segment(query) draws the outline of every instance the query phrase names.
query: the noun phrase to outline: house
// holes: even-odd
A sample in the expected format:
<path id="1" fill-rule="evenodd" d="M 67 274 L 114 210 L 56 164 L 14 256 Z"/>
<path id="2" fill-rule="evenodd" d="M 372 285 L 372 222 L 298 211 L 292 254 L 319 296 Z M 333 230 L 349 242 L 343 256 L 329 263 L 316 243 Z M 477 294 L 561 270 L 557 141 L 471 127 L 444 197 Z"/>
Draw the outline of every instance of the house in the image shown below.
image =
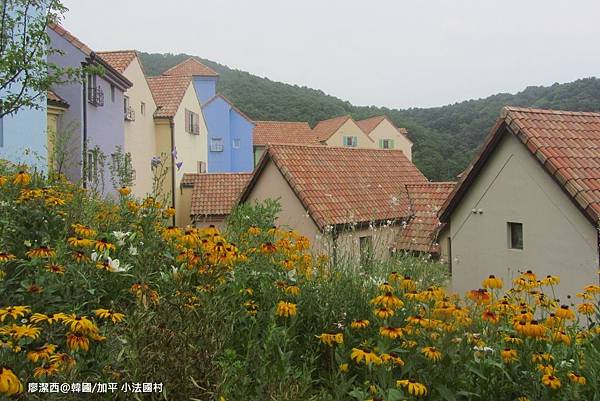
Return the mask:
<path id="1" fill-rule="evenodd" d="M 413 253 L 429 254 L 438 257 L 440 252 L 436 234 L 438 233 L 440 224 L 438 217 L 440 209 L 452 191 L 456 183 L 452 182 L 426 182 L 428 183 L 406 184 L 406 190 L 409 202 L 410 217 L 400 232 L 395 247 L 399 251 L 407 251 Z"/>
<path id="2" fill-rule="evenodd" d="M 59 51 L 48 56 L 48 61 L 64 68 L 69 67 L 77 68 L 87 66 L 102 70 L 102 74 L 90 73 L 83 82 L 75 82 L 61 85 L 52 89 L 55 94 L 69 104 L 69 108 L 65 110 L 57 126 L 57 137 L 65 151 L 60 154 L 68 154 L 71 158 L 60 162 L 65 164 L 63 173 L 71 180 L 77 182 L 81 181 L 85 187 L 93 187 L 104 193 L 112 193 L 111 185 L 112 181 L 109 166 L 114 160 L 114 155 L 118 149 L 123 149 L 125 144 L 124 135 L 123 100 L 125 91 L 132 86 L 131 82 L 82 42 L 60 25 L 51 24 L 48 29 L 51 47 Z"/>
<path id="3" fill-rule="evenodd" d="M 402 151 L 321 146 L 317 145 L 269 144 L 266 149 L 251 178 L 240 196 L 239 202 L 249 202 L 278 199 L 282 209 L 276 224 L 296 229 L 299 233 L 308 237 L 316 251 L 328 253 L 337 258 L 347 257 L 354 259 L 371 255 L 385 259 L 390 255 L 403 223 L 410 215 L 410 205 L 405 184 L 427 183 L 427 179 L 407 158 Z"/>
<path id="4" fill-rule="evenodd" d="M 567 304 L 567 295 L 574 296 L 583 286 L 593 283 L 598 285 L 599 249 L 598 227 L 600 212 L 600 114 L 592 113 L 529 109 L 506 107 L 502 114 L 440 212 L 440 220 L 445 225 L 439 236 L 442 255 L 448 262 L 452 275 L 453 290 L 461 293 L 481 286 L 482 279 L 493 273 L 507 283 L 524 271 L 533 270 L 540 279 L 550 275 L 560 276 L 561 282 L 556 294 L 551 294 Z"/>
<path id="5" fill-rule="evenodd" d="M 323 144 L 330 146 L 364 148 L 377 148 L 377 143 L 366 134 L 357 123 L 353 120 L 351 116 L 347 115 L 318 122 L 313 131 L 317 137 L 317 140 Z"/>
<path id="6" fill-rule="evenodd" d="M 192 225 L 200 227 L 213 224 L 223 229 L 225 219 L 230 213 L 245 186 L 251 177 L 252 173 L 188 173 L 184 175 L 182 182 L 182 198 L 181 205 L 188 208 L 189 212 L 185 213 L 189 220 L 183 221 L 181 225 Z"/>
<path id="7" fill-rule="evenodd" d="M 378 148 L 383 149 L 397 149 L 402 150 L 408 159 L 412 161 L 412 141 L 408 138 L 406 129 L 396 127 L 387 117 L 382 115 L 383 116 L 375 116 L 367 119 L 356 121 L 356 124 L 374 141 Z"/>
<path id="8" fill-rule="evenodd" d="M 272 143 L 307 144 L 319 144 L 318 137 L 312 130 L 307 122 L 268 121 L 254 121 L 255 125 L 253 137 L 254 164 L 256 165 L 260 159 L 267 144 Z"/>
<path id="9" fill-rule="evenodd" d="M 131 162 L 135 175 L 132 190 L 133 194 L 142 198 L 153 191 L 153 174 L 151 166 L 151 159 L 160 153 L 157 148 L 157 143 L 154 119 L 154 113 L 157 107 L 145 75 L 141 61 L 136 51 L 132 50 L 99 52 L 98 55 L 116 70 L 132 82 L 132 86 L 125 91 L 121 111 L 125 124 L 124 147 L 123 151 L 131 155 Z"/>
<path id="10" fill-rule="evenodd" d="M 176 208 L 175 224 L 179 225 L 188 220 L 181 202 L 181 182 L 185 173 L 205 172 L 207 157 L 207 141 L 208 131 L 194 85 L 190 76 L 170 76 L 162 75 L 155 77 L 148 77 L 147 81 L 157 107 L 153 114 L 155 126 L 156 144 L 156 154 L 167 160 L 168 173 L 164 181 L 163 193 L 169 198 L 168 203 Z"/>
<path id="11" fill-rule="evenodd" d="M 200 102 L 208 130 L 207 144 L 208 148 L 208 172 L 214 173 L 221 172 L 251 172 L 253 168 L 252 132 L 255 124 L 243 113 L 238 109 L 224 96 L 216 92 L 218 74 L 195 58 L 191 57 L 186 60 L 164 72 L 163 76 L 179 76 L 192 78 L 198 99 Z"/>

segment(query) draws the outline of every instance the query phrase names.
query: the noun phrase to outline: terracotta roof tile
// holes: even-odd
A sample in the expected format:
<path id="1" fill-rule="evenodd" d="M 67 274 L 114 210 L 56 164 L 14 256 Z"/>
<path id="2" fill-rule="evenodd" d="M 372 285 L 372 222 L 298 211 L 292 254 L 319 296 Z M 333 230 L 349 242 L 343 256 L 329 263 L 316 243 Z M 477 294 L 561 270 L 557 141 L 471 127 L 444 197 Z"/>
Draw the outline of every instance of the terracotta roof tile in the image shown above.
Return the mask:
<path id="1" fill-rule="evenodd" d="M 218 77 L 218 73 L 202 63 L 198 59 L 191 57 L 186 60 L 178 64 L 164 72 L 163 75 L 176 76 L 209 76 Z"/>
<path id="2" fill-rule="evenodd" d="M 97 52 L 97 54 L 116 70 L 120 73 L 123 73 L 125 70 L 137 56 L 136 51 L 132 50 L 123 50 L 121 51 L 111 51 Z"/>
<path id="3" fill-rule="evenodd" d="M 395 127 L 398 132 L 402 135 L 408 138 L 408 131 L 404 128 L 400 127 L 396 127 L 394 123 L 388 118 L 384 114 L 379 116 L 375 116 L 367 119 L 356 121 L 356 123 L 368 136 L 382 121 L 387 120 L 391 125 Z"/>
<path id="4" fill-rule="evenodd" d="M 498 121 L 461 179 L 460 183 L 446 202 L 440 215 L 441 221 L 447 221 L 449 215 L 460 200 L 498 141 L 505 130 L 517 137 L 580 208 L 594 225 L 598 222 L 600 215 L 600 198 L 598 194 L 600 187 L 600 113 L 563 111 L 505 107 Z"/>
<path id="5" fill-rule="evenodd" d="M 84 53 L 89 56 L 94 52 L 91 49 L 63 27 L 61 25 L 54 23 L 48 24 L 48 28 L 52 30 L 60 36 L 62 37 Z"/>
<path id="6" fill-rule="evenodd" d="M 439 247 L 436 240 L 436 236 L 440 223 L 438 217 L 438 213 L 441 207 L 453 189 L 456 183 L 452 182 L 431 182 L 420 184 L 410 184 L 406 185 L 412 216 L 400 233 L 396 246 L 396 249 L 432 253 L 439 253 Z"/>
<path id="7" fill-rule="evenodd" d="M 320 121 L 313 129 L 313 131 L 316 135 L 319 141 L 324 141 L 328 139 L 349 119 L 351 119 L 350 115 L 345 115 L 326 120 Z"/>
<path id="8" fill-rule="evenodd" d="M 174 117 L 188 88 L 191 83 L 191 77 L 179 76 L 160 76 L 156 77 L 148 77 L 147 81 L 157 106 L 157 109 L 154 114 L 155 117 Z"/>
<path id="9" fill-rule="evenodd" d="M 269 143 L 311 144 L 318 144 L 317 136 L 306 122 L 294 122 L 272 121 L 255 121 L 255 126 L 253 136 L 254 145 L 263 146 Z"/>
<path id="10" fill-rule="evenodd" d="M 252 174 L 248 173 L 205 173 L 203 174 L 184 174 L 182 181 L 182 185 L 187 186 L 193 186 L 191 204 L 191 216 L 224 216 L 229 214 L 232 208 L 241 194 L 242 190 L 249 180 Z"/>
<path id="11" fill-rule="evenodd" d="M 48 91 L 47 92 L 47 100 L 49 103 L 53 103 L 61 107 L 69 107 L 69 103 L 54 92 L 50 90 Z"/>
<path id="12" fill-rule="evenodd" d="M 375 221 L 395 220 L 409 216 L 409 205 L 405 184 L 428 182 L 426 178 L 404 155 L 402 151 L 284 144 L 269 145 L 254 174 L 240 199 L 245 200 L 254 184 L 258 180 L 264 167 L 269 160 L 273 161 L 321 231 L 329 225 L 364 223 Z"/>

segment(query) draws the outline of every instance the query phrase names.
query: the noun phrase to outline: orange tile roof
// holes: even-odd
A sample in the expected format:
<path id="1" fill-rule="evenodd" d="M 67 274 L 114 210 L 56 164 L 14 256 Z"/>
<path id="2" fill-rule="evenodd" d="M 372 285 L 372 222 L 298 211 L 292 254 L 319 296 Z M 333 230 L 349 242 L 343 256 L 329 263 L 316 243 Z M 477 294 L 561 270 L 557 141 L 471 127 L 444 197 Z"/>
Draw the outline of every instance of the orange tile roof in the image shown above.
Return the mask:
<path id="1" fill-rule="evenodd" d="M 313 129 L 313 131 L 316 135 L 319 141 L 325 141 L 331 137 L 347 120 L 352 118 L 348 115 L 345 115 L 318 122 L 316 126 Z"/>
<path id="2" fill-rule="evenodd" d="M 157 106 L 157 109 L 154 114 L 154 117 L 174 117 L 178 110 L 186 91 L 191 83 L 191 77 L 179 76 L 159 76 L 157 77 L 148 77 L 147 81 Z"/>
<path id="3" fill-rule="evenodd" d="M 202 63 L 198 59 L 191 57 L 186 60 L 178 64 L 164 72 L 163 75 L 176 76 L 211 76 L 218 77 L 218 73 Z"/>
<path id="4" fill-rule="evenodd" d="M 502 137 L 507 134 L 516 136 L 536 159 L 563 189 L 584 214 L 596 226 L 600 216 L 600 113 L 561 111 L 507 107 L 502 110 L 501 116 L 468 168 L 462 175 L 461 180 L 442 208 L 440 219 L 444 222 L 448 221 L 450 215 L 490 156 Z"/>
<path id="5" fill-rule="evenodd" d="M 60 36 L 62 37 L 84 53 L 89 56 L 94 52 L 91 49 L 63 27 L 61 25 L 54 23 L 48 24 L 48 28 L 52 30 Z"/>
<path id="6" fill-rule="evenodd" d="M 134 50 L 121 50 L 119 51 L 109 51 L 97 52 L 97 54 L 109 64 L 117 71 L 122 74 L 125 70 L 137 56 L 136 51 Z"/>
<path id="7" fill-rule="evenodd" d="M 60 107 L 64 107 L 68 108 L 69 107 L 69 103 L 54 92 L 48 89 L 47 94 L 47 102 L 50 103 L 54 104 Z"/>
<path id="8" fill-rule="evenodd" d="M 191 174 L 184 174 L 182 181 L 183 186 L 193 186 L 191 202 L 191 210 L 190 214 L 193 216 L 224 216 L 228 215 L 235 204 L 243 189 L 251 177 L 252 173 L 201 173 Z"/>
<path id="9" fill-rule="evenodd" d="M 402 151 L 286 144 L 270 144 L 267 148 L 240 200 L 244 201 L 261 175 L 263 169 L 270 160 L 274 163 L 285 178 L 287 182 L 318 227 L 323 230 L 329 225 L 335 225 L 357 223 L 361 224 L 376 221 L 396 220 L 409 215 L 409 206 L 405 184 L 427 182 L 426 178 L 404 155 Z"/>
<path id="10" fill-rule="evenodd" d="M 379 115 L 381 116 L 376 116 L 362 120 L 356 121 L 356 123 L 368 136 L 382 121 L 386 120 L 402 135 L 404 136 L 410 141 L 408 138 L 408 133 L 406 129 L 401 127 L 396 127 L 394 123 L 385 115 Z"/>
<path id="11" fill-rule="evenodd" d="M 432 253 L 439 253 L 439 247 L 436 240 L 436 236 L 440 223 L 438 217 L 438 213 L 441 207 L 455 186 L 455 182 L 430 182 L 419 184 L 410 184 L 406 185 L 412 216 L 400 233 L 396 245 L 397 250 L 403 250 Z"/>
<path id="12" fill-rule="evenodd" d="M 316 135 L 311 129 L 307 122 L 268 121 L 255 121 L 255 126 L 253 134 L 253 141 L 254 145 L 263 146 L 269 143 L 284 143 L 307 144 L 318 144 L 318 140 Z"/>

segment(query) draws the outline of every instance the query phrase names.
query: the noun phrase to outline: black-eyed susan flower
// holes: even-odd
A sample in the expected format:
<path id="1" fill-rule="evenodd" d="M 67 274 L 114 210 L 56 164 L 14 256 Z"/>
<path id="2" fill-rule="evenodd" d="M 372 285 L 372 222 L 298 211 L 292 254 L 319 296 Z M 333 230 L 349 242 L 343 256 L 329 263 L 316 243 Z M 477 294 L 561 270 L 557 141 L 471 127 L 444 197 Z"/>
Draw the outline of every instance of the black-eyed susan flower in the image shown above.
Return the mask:
<path id="1" fill-rule="evenodd" d="M 502 359 L 505 363 L 509 363 L 517 360 L 518 358 L 518 354 L 517 350 L 508 348 L 506 348 L 502 350 L 500 354 Z"/>
<path id="2" fill-rule="evenodd" d="M 549 364 L 538 364 L 537 367 L 538 371 L 543 374 L 553 375 L 554 374 L 556 370 L 553 365 Z"/>
<path id="3" fill-rule="evenodd" d="M 57 252 L 53 249 L 47 246 L 41 246 L 37 248 L 33 248 L 26 252 L 26 256 L 27 256 L 32 259 L 39 258 L 48 258 L 55 257 Z"/>
<path id="4" fill-rule="evenodd" d="M 532 363 L 550 362 L 554 359 L 552 355 L 553 354 L 541 352 L 535 352 L 534 354 L 533 352 L 531 359 Z"/>
<path id="5" fill-rule="evenodd" d="M 8 261 L 16 259 L 16 256 L 10 253 L 4 252 L 0 252 L 0 263 L 8 262 Z"/>
<path id="6" fill-rule="evenodd" d="M 322 333 L 321 335 L 317 336 L 316 337 L 324 344 L 330 347 L 331 347 L 336 344 L 343 344 L 344 340 L 344 338 L 343 333 Z"/>
<path id="7" fill-rule="evenodd" d="M 107 309 L 97 309 L 95 310 L 94 311 L 95 315 L 101 318 L 101 319 L 110 320 L 114 323 L 117 323 L 122 321 L 125 317 L 125 315 L 121 313 L 115 312 L 111 310 Z"/>
<path id="8" fill-rule="evenodd" d="M 5 176 L 0 176 L 0 187 L 4 186 L 8 181 L 7 177 Z"/>
<path id="9" fill-rule="evenodd" d="M 486 304 L 490 302 L 491 296 L 490 298 L 490 293 L 485 289 L 479 289 L 475 290 L 472 290 L 467 293 L 467 297 L 471 300 L 478 304 Z"/>
<path id="10" fill-rule="evenodd" d="M 52 324 L 60 321 L 66 317 L 66 315 L 62 313 L 49 314 L 35 313 L 28 319 L 33 323 L 43 323 Z"/>
<path id="11" fill-rule="evenodd" d="M 120 188 L 119 187 L 118 192 L 123 196 L 127 196 L 131 193 L 131 189 L 128 187 L 124 186 Z"/>
<path id="12" fill-rule="evenodd" d="M 300 293 L 300 289 L 298 286 L 294 285 L 289 285 L 285 287 L 284 292 L 287 294 L 294 296 L 298 296 Z"/>
<path id="13" fill-rule="evenodd" d="M 55 263 L 50 263 L 45 266 L 45 269 L 49 272 L 59 274 L 64 274 L 65 270 L 65 267 L 59 264 Z"/>
<path id="14" fill-rule="evenodd" d="M 361 319 L 357 320 L 355 320 L 351 322 L 351 328 L 356 329 L 360 329 L 368 327 L 370 324 L 369 320 Z"/>
<path id="15" fill-rule="evenodd" d="M 600 285 L 591 284 L 584 287 L 584 292 L 591 294 L 600 294 Z M 599 273 L 600 275 L 600 270 Z"/>
<path id="16" fill-rule="evenodd" d="M 394 309 L 400 308 L 404 306 L 404 303 L 396 296 L 391 292 L 387 292 L 383 294 L 375 297 L 371 302 L 371 303 L 376 305 L 380 305 L 387 308 Z"/>
<path id="17" fill-rule="evenodd" d="M 399 338 L 403 336 L 403 332 L 402 328 L 397 327 L 383 326 L 384 327 L 380 327 L 379 332 L 381 336 L 393 339 Z"/>
<path id="18" fill-rule="evenodd" d="M 488 278 L 484 279 L 482 283 L 482 287 L 484 288 L 493 289 L 500 289 L 503 287 L 503 283 L 502 279 L 499 278 L 494 275 L 489 275 Z"/>
<path id="19" fill-rule="evenodd" d="M 48 343 L 43 346 L 32 350 L 27 353 L 27 359 L 30 361 L 35 363 L 39 360 L 49 360 L 50 356 L 55 353 L 56 349 L 57 349 L 57 345 L 53 344 L 48 344 Z"/>
<path id="20" fill-rule="evenodd" d="M 13 324 L 8 327 L 7 331 L 9 335 L 11 335 L 14 339 L 19 340 L 23 338 L 36 339 L 38 338 L 41 332 L 40 328 L 30 324 L 24 325 L 19 325 Z"/>
<path id="21" fill-rule="evenodd" d="M 66 342 L 69 349 L 73 351 L 81 350 L 87 352 L 89 349 L 89 338 L 85 335 L 79 332 L 71 332 L 67 334 L 67 338 Z"/>
<path id="22" fill-rule="evenodd" d="M 561 380 L 557 377 L 551 374 L 544 374 L 542 378 L 542 384 L 547 387 L 553 390 L 559 389 L 561 386 Z"/>
<path id="23" fill-rule="evenodd" d="M 33 375 L 35 378 L 48 377 L 56 375 L 60 370 L 59 365 L 55 363 L 49 363 L 41 365 L 35 368 L 33 372 Z"/>
<path id="24" fill-rule="evenodd" d="M 349 370 L 349 364 L 347 363 L 341 363 L 339 366 L 339 371 L 342 373 L 347 373 Z"/>
<path id="25" fill-rule="evenodd" d="M 379 285 L 379 290 L 383 292 L 391 292 L 395 289 L 387 282 L 385 282 Z"/>
<path id="26" fill-rule="evenodd" d="M 165 209 L 162 214 L 164 219 L 165 218 L 167 219 L 176 215 L 176 209 L 172 207 L 169 207 Z"/>
<path id="27" fill-rule="evenodd" d="M 495 324 L 499 322 L 500 318 L 497 314 L 492 311 L 488 309 L 486 309 L 482 314 L 482 319 L 491 323 Z"/>
<path id="28" fill-rule="evenodd" d="M 68 237 L 67 242 L 70 246 L 75 247 L 82 247 L 84 248 L 92 246 L 94 243 L 92 240 L 81 237 Z"/>
<path id="29" fill-rule="evenodd" d="M 367 365 L 375 364 L 376 365 L 381 365 L 383 361 L 379 356 L 367 348 L 353 348 L 351 352 L 351 360 L 353 360 L 357 363 L 364 363 Z"/>
<path id="30" fill-rule="evenodd" d="M 579 305 L 578 305 L 577 309 L 579 313 L 583 314 L 584 315 L 592 315 L 596 313 L 596 307 L 594 304 L 588 303 L 584 303 Z"/>
<path id="31" fill-rule="evenodd" d="M 28 293 L 35 294 L 39 294 L 43 292 L 44 290 L 44 288 L 34 283 L 32 284 L 30 284 L 26 289 Z"/>
<path id="32" fill-rule="evenodd" d="M 262 244 L 260 248 L 262 253 L 265 254 L 271 254 L 275 252 L 276 252 L 277 248 L 274 244 L 270 242 L 265 242 L 267 243 Z"/>
<path id="33" fill-rule="evenodd" d="M 391 309 L 386 307 L 379 307 L 374 310 L 374 314 L 379 318 L 383 319 L 387 319 L 393 316 L 395 312 Z"/>
<path id="34" fill-rule="evenodd" d="M 89 256 L 83 252 L 81 251 L 75 251 L 72 253 L 72 257 L 76 262 L 81 263 L 86 262 L 91 260 Z"/>
<path id="35" fill-rule="evenodd" d="M 396 385 L 405 389 L 411 395 L 418 397 L 422 397 L 426 396 L 428 392 L 427 388 L 424 384 L 408 379 L 401 380 L 397 380 Z"/>
<path id="36" fill-rule="evenodd" d="M 286 317 L 286 318 L 295 316 L 297 313 L 297 306 L 296 304 L 283 301 L 279 301 L 276 307 L 276 314 L 277 316 Z"/>
<path id="37" fill-rule="evenodd" d="M 546 327 L 542 325 L 536 320 L 529 321 L 531 322 L 526 322 L 522 330 L 522 331 L 526 336 L 538 339 L 543 337 L 546 335 L 547 329 Z"/>
<path id="38" fill-rule="evenodd" d="M 95 248 L 97 251 L 102 252 L 106 250 L 110 251 L 111 250 L 115 250 L 116 248 L 114 244 L 110 243 L 104 238 L 101 238 L 95 241 Z"/>
<path id="39" fill-rule="evenodd" d="M 55 353 L 50 356 L 49 361 L 52 364 L 62 369 L 68 369 L 72 367 L 77 363 L 74 357 L 66 353 Z"/>
<path id="40" fill-rule="evenodd" d="M 572 341 L 571 337 L 564 332 L 565 331 L 558 331 L 554 332 L 552 336 L 553 341 L 558 343 L 562 343 L 566 345 L 570 345 Z"/>
<path id="41" fill-rule="evenodd" d="M 78 235 L 87 238 L 92 238 L 96 236 L 96 231 L 91 228 L 88 226 L 81 224 L 74 224 L 71 226 L 77 236 Z"/>
<path id="42" fill-rule="evenodd" d="M 581 385 L 585 385 L 587 382 L 586 378 L 574 372 L 569 372 L 567 375 L 567 376 L 572 383 Z"/>
<path id="43" fill-rule="evenodd" d="M 248 234 L 253 235 L 259 235 L 261 233 L 261 229 L 259 227 L 255 226 L 251 226 L 248 230 Z"/>
<path id="44" fill-rule="evenodd" d="M 514 335 L 510 334 L 511 335 L 507 335 L 504 337 L 504 341 L 508 343 L 513 344 L 519 345 L 523 343 L 523 340 L 520 338 Z"/>
<path id="45" fill-rule="evenodd" d="M 85 316 L 77 316 L 74 314 L 65 314 L 62 319 L 62 321 L 65 325 L 69 327 L 72 332 L 87 333 L 94 332 L 98 332 L 98 329 L 94 323 L 89 319 Z"/>
<path id="46" fill-rule="evenodd" d="M 570 308 L 568 305 L 562 305 L 558 308 L 556 308 L 554 312 L 556 316 L 562 319 L 569 320 L 574 320 L 575 318 L 575 314 Z"/>
<path id="47" fill-rule="evenodd" d="M 431 346 L 427 347 L 422 347 L 421 351 L 425 357 L 434 362 L 439 362 L 442 358 L 442 354 L 436 347 L 432 347 Z"/>
<path id="48" fill-rule="evenodd" d="M 541 283 L 544 285 L 556 285 L 560 283 L 560 277 L 558 276 L 548 275 L 543 279 L 542 278 Z"/>
<path id="49" fill-rule="evenodd" d="M 11 306 L 0 308 L 0 322 L 5 322 L 3 321 L 8 317 L 13 319 L 17 319 L 23 317 L 31 312 L 30 306 L 25 306 L 19 305 L 21 306 Z"/>
<path id="50" fill-rule="evenodd" d="M 28 185 L 31 181 L 31 176 L 25 170 L 21 170 L 14 176 L 12 182 L 16 185 L 20 185 L 24 186 Z"/>
<path id="51" fill-rule="evenodd" d="M 0 367 L 0 394 L 4 394 L 9 397 L 15 395 L 22 393 L 24 389 L 21 382 L 11 369 L 4 367 Z"/>

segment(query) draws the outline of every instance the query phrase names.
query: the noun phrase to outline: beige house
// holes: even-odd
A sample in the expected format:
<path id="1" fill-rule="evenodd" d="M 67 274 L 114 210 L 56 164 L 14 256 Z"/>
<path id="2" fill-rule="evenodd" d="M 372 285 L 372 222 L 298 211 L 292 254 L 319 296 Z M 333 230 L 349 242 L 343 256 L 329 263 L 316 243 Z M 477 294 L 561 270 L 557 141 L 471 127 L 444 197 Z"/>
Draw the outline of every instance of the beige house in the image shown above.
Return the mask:
<path id="1" fill-rule="evenodd" d="M 154 117 L 153 113 L 157 107 L 146 79 L 141 62 L 135 50 L 100 52 L 98 54 L 114 68 L 132 82 L 133 86 L 124 93 L 124 108 L 125 130 L 124 151 L 131 154 L 132 166 L 136 173 L 132 192 L 140 198 L 152 193 L 153 179 L 150 160 L 157 154 L 157 146 Z"/>
<path id="2" fill-rule="evenodd" d="M 48 167 L 50 172 L 59 166 L 56 166 L 55 151 L 57 134 L 60 120 L 62 116 L 69 107 L 69 103 L 52 91 L 47 91 L 47 142 L 46 149 L 47 147 Z"/>
<path id="3" fill-rule="evenodd" d="M 426 179 L 401 151 L 285 144 L 270 144 L 266 149 L 253 175 L 240 196 L 240 202 L 263 201 L 267 199 L 278 199 L 282 208 L 277 224 L 295 229 L 309 238 L 315 251 L 355 260 L 367 254 L 386 259 L 394 248 L 403 223 L 410 215 L 410 204 L 405 184 L 427 183 Z"/>
<path id="4" fill-rule="evenodd" d="M 245 186 L 248 182 L 252 174 L 250 173 L 186 173 L 183 177 L 181 188 L 181 199 L 180 203 L 186 218 L 181 221 L 181 225 L 193 225 L 199 227 L 214 225 L 222 229 L 224 228 L 224 221 L 230 213 Z"/>
<path id="5" fill-rule="evenodd" d="M 347 115 L 321 121 L 312 129 L 319 142 L 328 146 L 361 148 L 372 149 L 377 148 L 378 144 L 365 133 L 349 115 Z"/>
<path id="6" fill-rule="evenodd" d="M 439 236 L 442 254 L 451 269 L 453 290 L 460 293 L 480 287 L 482 279 L 493 273 L 509 282 L 522 271 L 533 270 L 538 276 L 557 275 L 562 278 L 557 295 L 566 304 L 568 295 L 573 296 L 589 283 L 598 284 L 599 251 L 598 224 L 600 213 L 600 114 L 588 113 L 512 108 L 505 108 L 480 150 L 441 210 L 440 219 L 445 225 Z"/>
<path id="7" fill-rule="evenodd" d="M 406 129 L 397 127 L 385 116 L 375 116 L 370 118 L 358 121 L 356 123 L 374 142 L 379 149 L 397 149 L 403 151 L 406 156 L 409 160 L 412 160 L 412 141 L 408 138 Z"/>
<path id="8" fill-rule="evenodd" d="M 164 184 L 164 191 L 167 195 L 170 203 L 176 208 L 177 213 L 174 224 L 181 225 L 190 218 L 186 214 L 186 208 L 181 202 L 182 193 L 180 189 L 184 173 L 196 173 L 205 171 L 207 159 L 207 129 L 198 98 L 190 76 L 163 76 L 147 78 L 148 83 L 157 107 L 153 114 L 156 136 L 156 154 L 168 160 L 168 173 Z"/>
<path id="9" fill-rule="evenodd" d="M 266 121 L 254 121 L 255 125 L 253 133 L 254 166 L 256 166 L 262 155 L 267 144 L 273 143 L 308 144 L 319 144 L 318 137 L 311 129 L 307 122 Z"/>

